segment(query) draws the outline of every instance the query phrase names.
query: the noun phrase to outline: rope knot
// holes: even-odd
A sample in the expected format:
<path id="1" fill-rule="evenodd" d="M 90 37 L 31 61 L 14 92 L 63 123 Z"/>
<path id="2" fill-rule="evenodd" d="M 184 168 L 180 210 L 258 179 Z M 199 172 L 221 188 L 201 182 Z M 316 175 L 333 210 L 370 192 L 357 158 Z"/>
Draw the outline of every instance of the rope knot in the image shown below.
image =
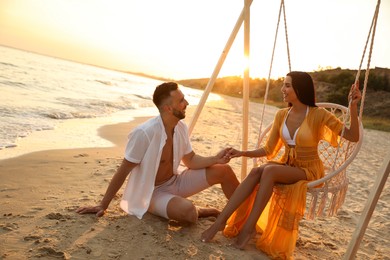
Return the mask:
<path id="1" fill-rule="evenodd" d="M 288 156 L 288 165 L 292 165 L 290 166 L 294 165 L 297 157 L 295 147 L 289 147 Z"/>

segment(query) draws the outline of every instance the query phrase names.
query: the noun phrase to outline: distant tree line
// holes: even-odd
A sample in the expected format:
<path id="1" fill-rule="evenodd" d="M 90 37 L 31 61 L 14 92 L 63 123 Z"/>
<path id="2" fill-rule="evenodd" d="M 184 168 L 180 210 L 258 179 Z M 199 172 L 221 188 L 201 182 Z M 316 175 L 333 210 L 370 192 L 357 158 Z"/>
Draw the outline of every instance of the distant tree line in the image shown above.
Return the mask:
<path id="1" fill-rule="evenodd" d="M 317 95 L 321 95 L 321 102 L 330 102 L 344 105 L 348 105 L 347 97 L 351 86 L 354 83 L 357 72 L 356 70 L 345 70 L 339 68 L 313 72 L 310 73 L 317 86 L 319 85 L 324 86 L 321 91 L 317 91 Z M 216 93 L 233 96 L 242 97 L 243 78 L 239 76 L 231 76 L 216 79 L 212 90 Z M 367 91 L 383 91 L 390 92 L 390 69 L 375 68 L 377 69 L 370 69 L 370 72 L 367 85 Z M 251 78 L 249 84 L 249 95 L 251 99 L 258 99 L 260 100 L 264 98 L 267 84 L 267 80 L 263 78 Z M 283 78 L 271 79 L 269 83 L 269 88 L 268 99 L 277 102 L 282 102 L 282 97 L 280 90 L 283 83 Z M 205 89 L 209 79 L 205 78 L 203 79 L 193 79 L 177 81 L 182 85 L 194 88 Z M 361 88 L 362 90 L 365 75 L 365 71 L 362 70 L 359 79 Z M 324 93 L 318 93 L 322 91 Z"/>
<path id="2" fill-rule="evenodd" d="M 341 70 L 339 67 L 338 69 L 332 70 L 322 71 L 311 73 L 313 78 L 317 83 L 322 82 L 329 85 L 329 89 L 328 93 L 324 95 L 326 102 L 338 103 L 344 105 L 348 105 L 348 101 L 347 99 L 348 95 L 351 85 L 355 80 L 357 72 L 352 70 Z M 367 91 L 383 91 L 390 92 L 390 85 L 389 74 L 388 69 L 374 69 L 370 70 L 368 79 L 367 84 Z M 359 77 L 360 87 L 362 90 L 365 77 L 366 70 L 362 70 Z"/>

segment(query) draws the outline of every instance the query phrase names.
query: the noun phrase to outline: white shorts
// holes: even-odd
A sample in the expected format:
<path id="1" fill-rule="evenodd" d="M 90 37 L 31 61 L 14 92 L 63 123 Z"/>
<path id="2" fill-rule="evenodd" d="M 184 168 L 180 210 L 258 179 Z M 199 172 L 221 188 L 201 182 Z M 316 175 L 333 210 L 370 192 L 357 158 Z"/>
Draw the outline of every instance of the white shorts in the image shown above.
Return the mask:
<path id="1" fill-rule="evenodd" d="M 172 176 L 169 180 L 162 184 L 158 186 L 156 186 L 153 192 L 148 211 L 153 214 L 169 219 L 167 213 L 167 206 L 169 201 L 174 197 L 179 197 L 186 198 L 195 194 L 211 186 L 207 183 L 206 174 L 206 169 L 191 170 L 193 169 L 186 169 L 180 174 Z"/>

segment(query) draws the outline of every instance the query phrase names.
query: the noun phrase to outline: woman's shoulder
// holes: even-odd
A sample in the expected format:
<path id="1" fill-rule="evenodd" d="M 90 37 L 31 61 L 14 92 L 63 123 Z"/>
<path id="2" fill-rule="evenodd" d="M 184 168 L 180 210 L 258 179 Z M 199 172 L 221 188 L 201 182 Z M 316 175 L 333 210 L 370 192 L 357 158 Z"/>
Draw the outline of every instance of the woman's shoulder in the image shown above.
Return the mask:
<path id="1" fill-rule="evenodd" d="M 282 111 L 286 112 L 292 107 L 283 107 L 285 108 L 281 108 L 277 111 L 280 112 L 284 112 Z"/>
<path id="2" fill-rule="evenodd" d="M 281 120 L 281 118 L 284 118 L 288 112 L 290 108 L 288 107 L 286 108 L 281 108 L 276 112 L 274 117 L 274 121 L 277 120 Z"/>
<path id="3" fill-rule="evenodd" d="M 279 125 L 283 122 L 283 120 L 286 116 L 290 108 L 282 108 L 278 110 L 277 111 L 274 117 L 274 124 Z"/>
<path id="4" fill-rule="evenodd" d="M 309 122 L 311 119 L 311 121 L 316 123 L 321 122 L 325 122 L 333 118 L 335 118 L 335 115 L 330 111 L 323 107 L 311 107 L 310 110 L 310 112 L 308 116 Z"/>
<path id="5" fill-rule="evenodd" d="M 290 107 L 286 107 L 284 108 L 279 108 L 281 109 L 277 110 L 276 115 L 283 115 L 287 113 L 289 111 Z"/>
<path id="6" fill-rule="evenodd" d="M 322 115 L 328 113 L 329 111 L 322 107 L 310 107 L 310 111 L 315 115 Z"/>

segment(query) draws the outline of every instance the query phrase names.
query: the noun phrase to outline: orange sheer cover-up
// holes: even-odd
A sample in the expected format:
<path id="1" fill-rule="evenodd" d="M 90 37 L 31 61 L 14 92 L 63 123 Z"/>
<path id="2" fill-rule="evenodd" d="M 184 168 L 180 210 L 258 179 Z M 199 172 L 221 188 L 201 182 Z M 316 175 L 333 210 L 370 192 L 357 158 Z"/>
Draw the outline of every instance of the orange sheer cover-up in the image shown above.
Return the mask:
<path id="1" fill-rule="evenodd" d="M 298 230 L 299 222 L 305 213 L 306 203 L 307 182 L 324 177 L 324 168 L 317 151 L 318 144 L 320 140 L 325 140 L 336 147 L 338 143 L 338 134 L 342 131 L 343 124 L 338 118 L 328 111 L 322 108 L 314 107 L 310 107 L 309 112 L 298 130 L 296 138 L 296 146 L 293 148 L 288 146 L 285 142 L 282 136 L 282 125 L 288 112 L 289 108 L 279 110 L 275 116 L 274 122 L 266 143 L 264 147 L 269 161 L 301 168 L 305 171 L 307 180 L 298 182 L 290 185 L 279 185 L 274 187 L 272 196 L 257 222 L 256 229 L 257 233 L 261 233 L 261 235 L 256 241 L 256 247 L 267 254 L 271 257 L 277 259 L 292 259 L 298 235 Z M 230 237 L 237 236 L 244 225 L 251 211 L 259 186 L 258 184 L 252 193 L 229 218 L 223 232 L 225 236 Z M 285 149 L 284 153 L 279 160 L 273 160 L 283 145 Z"/>

